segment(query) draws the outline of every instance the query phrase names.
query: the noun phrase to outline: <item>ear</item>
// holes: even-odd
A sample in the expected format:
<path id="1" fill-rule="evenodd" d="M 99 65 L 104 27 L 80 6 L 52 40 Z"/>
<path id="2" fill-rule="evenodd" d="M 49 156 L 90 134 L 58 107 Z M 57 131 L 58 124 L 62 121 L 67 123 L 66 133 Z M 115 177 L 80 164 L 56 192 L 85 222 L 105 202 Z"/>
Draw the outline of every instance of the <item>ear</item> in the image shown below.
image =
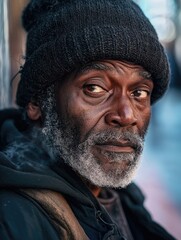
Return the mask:
<path id="1" fill-rule="evenodd" d="M 40 119 L 42 115 L 41 112 L 41 111 L 38 105 L 36 105 L 30 102 L 27 107 L 27 114 L 30 119 L 35 121 L 36 120 Z"/>

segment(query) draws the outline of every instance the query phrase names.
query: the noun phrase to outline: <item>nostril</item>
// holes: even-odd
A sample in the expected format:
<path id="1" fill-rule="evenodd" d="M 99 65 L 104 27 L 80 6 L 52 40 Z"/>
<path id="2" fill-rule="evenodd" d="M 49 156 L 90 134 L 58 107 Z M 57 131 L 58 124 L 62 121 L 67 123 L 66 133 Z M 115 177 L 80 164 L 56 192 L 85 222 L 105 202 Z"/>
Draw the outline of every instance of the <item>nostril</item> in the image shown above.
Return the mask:
<path id="1" fill-rule="evenodd" d="M 107 113 L 105 117 L 105 121 L 108 125 L 117 126 L 118 125 L 119 126 L 120 125 L 119 121 L 120 123 L 120 119 L 119 115 L 118 115 L 114 113 L 108 113 L 108 115 Z"/>
<path id="2" fill-rule="evenodd" d="M 115 125 L 119 125 L 119 122 L 115 120 L 112 120 L 112 123 Z"/>

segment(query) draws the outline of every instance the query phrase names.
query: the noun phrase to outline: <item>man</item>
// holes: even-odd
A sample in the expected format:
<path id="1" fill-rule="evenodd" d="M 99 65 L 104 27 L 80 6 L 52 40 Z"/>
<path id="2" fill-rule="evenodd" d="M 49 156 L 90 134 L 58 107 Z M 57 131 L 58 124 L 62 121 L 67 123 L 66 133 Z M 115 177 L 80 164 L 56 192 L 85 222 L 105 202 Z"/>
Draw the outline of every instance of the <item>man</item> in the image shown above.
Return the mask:
<path id="1" fill-rule="evenodd" d="M 168 86 L 169 70 L 167 59 L 163 49 L 158 40 L 155 30 L 136 4 L 129 0 L 71 0 L 67 1 L 49 0 L 32 0 L 26 8 L 23 14 L 23 26 L 28 31 L 25 63 L 21 71 L 21 77 L 17 93 L 17 102 L 19 109 L 15 110 L 9 109 L 1 112 L 1 125 L 0 186 L 0 225 L 1 239 L 38 239 L 92 239 L 139 239 L 175 239 L 151 219 L 150 215 L 143 206 L 144 197 L 138 188 L 131 182 L 138 166 L 143 147 L 144 137 L 150 120 L 151 105 L 164 94 Z"/>

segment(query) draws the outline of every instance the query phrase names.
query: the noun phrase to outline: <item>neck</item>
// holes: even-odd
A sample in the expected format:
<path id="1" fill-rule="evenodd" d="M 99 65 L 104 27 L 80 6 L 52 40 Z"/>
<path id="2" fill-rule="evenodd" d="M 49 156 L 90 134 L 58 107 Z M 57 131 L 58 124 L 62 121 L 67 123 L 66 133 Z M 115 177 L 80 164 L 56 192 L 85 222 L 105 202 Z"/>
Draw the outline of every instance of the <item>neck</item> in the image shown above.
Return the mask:
<path id="1" fill-rule="evenodd" d="M 100 187 L 96 187 L 94 186 L 93 188 L 89 188 L 95 197 L 98 197 L 99 193 L 100 193 L 101 189 Z"/>
<path id="2" fill-rule="evenodd" d="M 101 187 L 96 186 L 91 183 L 86 179 L 80 175 L 78 174 L 82 180 L 86 185 L 95 197 L 97 198 L 101 190 Z"/>
<path id="3" fill-rule="evenodd" d="M 98 187 L 94 185 L 89 182 L 85 182 L 85 183 L 94 196 L 97 198 L 101 190 L 101 187 Z"/>

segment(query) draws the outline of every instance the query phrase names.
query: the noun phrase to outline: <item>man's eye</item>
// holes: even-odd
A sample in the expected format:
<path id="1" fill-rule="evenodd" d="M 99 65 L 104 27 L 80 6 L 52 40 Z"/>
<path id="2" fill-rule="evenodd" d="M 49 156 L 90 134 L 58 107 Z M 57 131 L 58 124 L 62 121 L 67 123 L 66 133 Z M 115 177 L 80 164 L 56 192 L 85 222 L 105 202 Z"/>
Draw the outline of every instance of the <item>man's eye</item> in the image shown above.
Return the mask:
<path id="1" fill-rule="evenodd" d="M 84 89 L 85 94 L 86 92 L 93 93 L 101 93 L 105 91 L 103 88 L 97 85 L 91 84 L 87 85 L 86 85 L 83 87 Z"/>
<path id="2" fill-rule="evenodd" d="M 150 94 L 150 92 L 146 90 L 137 90 L 132 93 L 131 94 L 132 97 L 142 99 L 146 99 Z"/>

